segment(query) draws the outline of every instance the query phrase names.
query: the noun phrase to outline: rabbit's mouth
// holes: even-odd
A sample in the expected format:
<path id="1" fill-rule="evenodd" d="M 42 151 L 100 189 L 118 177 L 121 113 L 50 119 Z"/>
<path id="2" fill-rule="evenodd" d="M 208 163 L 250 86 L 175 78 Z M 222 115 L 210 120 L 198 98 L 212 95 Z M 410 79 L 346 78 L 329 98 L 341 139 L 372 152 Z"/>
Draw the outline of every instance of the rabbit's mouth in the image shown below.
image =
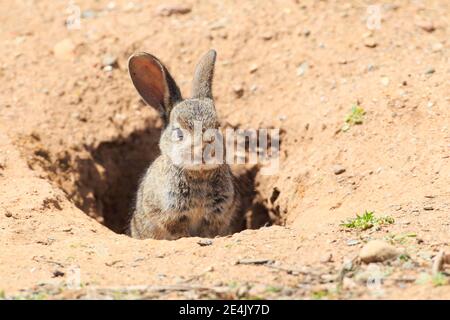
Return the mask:
<path id="1" fill-rule="evenodd" d="M 167 154 L 170 158 L 172 163 L 177 166 L 184 170 L 193 171 L 207 171 L 214 170 L 218 168 L 224 164 L 223 153 L 221 152 L 217 152 L 216 148 L 211 148 L 211 145 L 207 143 L 200 146 L 196 146 L 189 143 L 181 143 L 175 146 L 173 146 Z"/>
<path id="2" fill-rule="evenodd" d="M 222 165 L 220 164 L 209 163 L 205 163 L 197 164 L 191 163 L 189 164 L 184 164 L 183 167 L 184 170 L 192 171 L 196 172 L 209 171 L 217 169 Z"/>

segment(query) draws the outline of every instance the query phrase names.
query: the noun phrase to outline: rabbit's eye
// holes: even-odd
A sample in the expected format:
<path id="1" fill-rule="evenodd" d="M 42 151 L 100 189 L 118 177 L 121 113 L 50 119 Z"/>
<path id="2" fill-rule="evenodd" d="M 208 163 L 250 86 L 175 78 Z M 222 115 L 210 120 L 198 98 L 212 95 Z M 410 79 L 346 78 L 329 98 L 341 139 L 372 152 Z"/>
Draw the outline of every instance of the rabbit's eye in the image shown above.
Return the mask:
<path id="1" fill-rule="evenodd" d="M 172 135 L 172 139 L 175 141 L 181 141 L 183 138 L 183 131 L 179 128 L 175 128 L 174 130 L 173 128 Z"/>

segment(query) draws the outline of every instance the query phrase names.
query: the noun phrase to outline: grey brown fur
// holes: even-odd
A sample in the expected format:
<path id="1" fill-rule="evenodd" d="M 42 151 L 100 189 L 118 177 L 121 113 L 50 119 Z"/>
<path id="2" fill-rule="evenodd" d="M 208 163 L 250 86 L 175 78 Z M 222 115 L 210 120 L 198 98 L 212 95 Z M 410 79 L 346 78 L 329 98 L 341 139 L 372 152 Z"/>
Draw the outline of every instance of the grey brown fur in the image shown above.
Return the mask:
<path id="1" fill-rule="evenodd" d="M 141 97 L 150 105 L 159 110 L 166 124 L 160 139 L 161 154 L 150 166 L 144 176 L 138 189 L 135 206 L 129 225 L 129 235 L 135 238 L 143 239 L 150 238 L 171 240 L 189 236 L 212 237 L 230 233 L 232 222 L 239 206 L 239 198 L 234 183 L 234 178 L 227 164 L 187 166 L 174 163 L 170 155 L 173 150 L 180 153 L 186 152 L 187 148 L 173 141 L 173 130 L 191 131 L 194 121 L 200 121 L 205 129 L 218 127 L 219 123 L 212 98 L 212 80 L 216 53 L 211 49 L 198 63 L 195 73 L 191 99 L 183 100 L 175 82 L 163 64 L 154 56 L 144 53 L 139 53 L 132 56 L 129 61 L 130 76 Z"/>

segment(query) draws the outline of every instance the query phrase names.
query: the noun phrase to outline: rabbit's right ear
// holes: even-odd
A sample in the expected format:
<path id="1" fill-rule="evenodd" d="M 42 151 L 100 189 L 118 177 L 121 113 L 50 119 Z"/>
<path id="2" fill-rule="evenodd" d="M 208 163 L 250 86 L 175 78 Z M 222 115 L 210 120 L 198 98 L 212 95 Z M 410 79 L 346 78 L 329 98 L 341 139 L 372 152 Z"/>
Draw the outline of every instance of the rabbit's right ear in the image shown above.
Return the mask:
<path id="1" fill-rule="evenodd" d="M 138 53 L 131 56 L 128 62 L 129 74 L 134 85 L 138 92 L 145 102 L 159 111 L 166 124 L 169 122 L 169 116 L 174 104 L 182 99 L 180 91 L 178 87 L 170 74 L 163 64 L 158 59 L 152 55 L 147 53 Z"/>

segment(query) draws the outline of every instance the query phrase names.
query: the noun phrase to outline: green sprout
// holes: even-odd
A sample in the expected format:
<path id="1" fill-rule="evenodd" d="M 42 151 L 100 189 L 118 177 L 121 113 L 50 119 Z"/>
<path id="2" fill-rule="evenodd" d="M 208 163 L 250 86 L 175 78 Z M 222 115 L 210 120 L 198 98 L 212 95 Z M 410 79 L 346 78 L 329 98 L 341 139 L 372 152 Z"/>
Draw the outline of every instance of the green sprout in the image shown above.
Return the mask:
<path id="1" fill-rule="evenodd" d="M 328 290 L 320 290 L 312 293 L 312 299 L 316 300 L 320 300 L 326 298 L 328 298 L 330 293 Z"/>
<path id="2" fill-rule="evenodd" d="M 432 275 L 425 273 L 421 273 L 416 281 L 417 284 L 421 284 L 421 285 L 429 283 L 436 287 L 439 286 L 443 286 L 448 284 L 449 282 L 448 278 L 441 272 L 435 273 L 437 274 Z"/>
<path id="3" fill-rule="evenodd" d="M 371 228 L 374 226 L 381 226 L 395 223 L 394 222 L 394 218 L 388 216 L 384 217 L 378 217 L 380 218 L 375 217 L 373 211 L 365 211 L 365 213 L 361 216 L 357 214 L 356 218 L 349 219 L 341 223 L 341 226 L 350 229 L 366 230 Z"/>
<path id="4" fill-rule="evenodd" d="M 274 286 L 269 286 L 266 288 L 266 292 L 273 293 L 278 293 L 282 291 L 282 288 Z"/>
<path id="5" fill-rule="evenodd" d="M 399 259 L 400 260 L 404 262 L 406 262 L 410 260 L 410 256 L 407 254 L 402 254 L 398 257 Z"/>
<path id="6" fill-rule="evenodd" d="M 358 125 L 362 124 L 365 113 L 365 110 L 357 104 L 352 107 L 350 114 L 346 116 L 344 127 L 343 125 L 342 131 L 346 132 L 347 131 L 349 130 L 351 126 Z"/>
<path id="7" fill-rule="evenodd" d="M 448 278 L 441 272 L 439 272 L 432 276 L 431 280 L 433 285 L 436 286 L 443 286 L 448 284 L 449 282 Z"/>

